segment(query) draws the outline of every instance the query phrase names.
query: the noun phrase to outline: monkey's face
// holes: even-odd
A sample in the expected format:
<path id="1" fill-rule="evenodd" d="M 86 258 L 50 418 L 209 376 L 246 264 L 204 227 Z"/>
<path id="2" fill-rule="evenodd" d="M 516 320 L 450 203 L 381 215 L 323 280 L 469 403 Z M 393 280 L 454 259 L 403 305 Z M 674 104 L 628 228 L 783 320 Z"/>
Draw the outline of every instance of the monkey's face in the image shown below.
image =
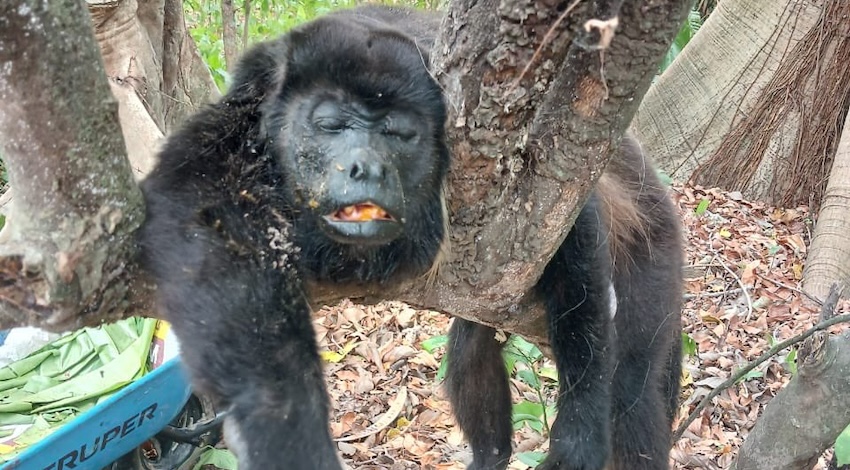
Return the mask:
<path id="1" fill-rule="evenodd" d="M 303 212 L 314 218 L 323 235 L 338 243 L 368 246 L 387 244 L 403 235 L 410 216 L 410 196 L 421 193 L 425 185 L 439 185 L 434 155 L 438 152 L 432 141 L 433 128 L 429 119 L 412 108 L 369 104 L 340 90 L 318 89 L 304 93 L 297 93 L 285 104 L 287 125 L 280 127 L 276 141 L 282 144 L 277 150 L 293 199 Z"/>
<path id="2" fill-rule="evenodd" d="M 264 147 L 275 157 L 284 180 L 282 189 L 293 212 L 294 226 L 304 271 L 321 279 L 383 280 L 402 272 L 418 274 L 432 265 L 446 232 L 442 191 L 450 159 L 444 132 L 446 113 L 441 90 L 427 70 L 427 55 L 406 35 L 359 17 L 327 17 L 290 33 L 284 47 L 268 49 L 267 56 L 274 65 L 274 81 L 266 87 L 261 108 Z"/>

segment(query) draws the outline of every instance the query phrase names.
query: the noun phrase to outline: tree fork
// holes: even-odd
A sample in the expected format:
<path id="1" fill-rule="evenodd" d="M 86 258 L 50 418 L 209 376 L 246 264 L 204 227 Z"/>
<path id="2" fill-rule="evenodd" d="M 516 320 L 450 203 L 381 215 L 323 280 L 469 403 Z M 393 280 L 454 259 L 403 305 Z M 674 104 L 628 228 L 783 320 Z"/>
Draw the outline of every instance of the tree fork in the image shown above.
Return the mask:
<path id="1" fill-rule="evenodd" d="M 432 286 L 417 285 L 399 294 L 402 300 L 522 334 L 539 342 L 547 342 L 543 310 L 529 292 L 559 245 L 628 126 L 662 59 L 693 3 L 687 0 L 576 1 L 462 0 L 451 3 L 431 59 L 435 74 L 444 88 L 450 114 L 448 134 L 453 146 L 453 162 L 450 177 L 451 252 Z"/>

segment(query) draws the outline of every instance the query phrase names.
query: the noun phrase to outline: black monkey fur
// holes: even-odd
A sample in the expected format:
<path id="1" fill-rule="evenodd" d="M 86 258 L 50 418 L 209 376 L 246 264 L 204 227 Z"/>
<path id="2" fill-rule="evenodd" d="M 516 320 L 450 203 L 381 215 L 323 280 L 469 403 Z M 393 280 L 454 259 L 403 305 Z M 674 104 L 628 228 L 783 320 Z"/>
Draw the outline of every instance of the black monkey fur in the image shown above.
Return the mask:
<path id="1" fill-rule="evenodd" d="M 234 75 L 232 87 L 222 100 L 201 110 L 167 141 L 157 166 L 142 184 L 148 208 L 141 239 L 144 263 L 158 284 L 158 310 L 172 323 L 195 387 L 213 397 L 229 413 L 225 426 L 226 440 L 237 455 L 241 469 L 341 469 L 327 425 L 329 408 L 304 284 L 384 284 L 428 271 L 445 236 L 442 191 L 450 159 L 443 128 L 447 117 L 440 89 L 425 67 L 440 17 L 398 8 L 369 6 L 328 15 L 247 51 Z M 552 428 L 549 458 L 539 468 L 579 470 L 667 470 L 671 423 L 679 391 L 681 249 L 675 209 L 636 143 L 628 137 L 536 287 L 549 313 L 551 342 L 560 378 L 559 414 Z M 505 469 L 511 452 L 510 390 L 494 329 L 456 318 L 450 332 L 448 390 L 457 418 L 473 449 L 472 469 Z"/>

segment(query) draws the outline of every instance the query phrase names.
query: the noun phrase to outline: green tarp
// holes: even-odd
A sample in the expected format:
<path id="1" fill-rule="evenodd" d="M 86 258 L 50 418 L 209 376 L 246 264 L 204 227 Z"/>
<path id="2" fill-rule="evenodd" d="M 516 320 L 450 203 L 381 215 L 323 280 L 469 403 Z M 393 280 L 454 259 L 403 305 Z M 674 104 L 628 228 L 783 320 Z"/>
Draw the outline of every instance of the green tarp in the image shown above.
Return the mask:
<path id="1" fill-rule="evenodd" d="M 8 461 L 27 446 L 43 438 L 63 424 L 145 373 L 147 360 L 156 320 L 144 318 L 131 318 L 116 323 L 103 325 L 97 328 L 85 328 L 64 336 L 23 358 L 0 369 L 0 442 L 0 462 Z M 13 440 L 7 438 L 17 433 Z"/>

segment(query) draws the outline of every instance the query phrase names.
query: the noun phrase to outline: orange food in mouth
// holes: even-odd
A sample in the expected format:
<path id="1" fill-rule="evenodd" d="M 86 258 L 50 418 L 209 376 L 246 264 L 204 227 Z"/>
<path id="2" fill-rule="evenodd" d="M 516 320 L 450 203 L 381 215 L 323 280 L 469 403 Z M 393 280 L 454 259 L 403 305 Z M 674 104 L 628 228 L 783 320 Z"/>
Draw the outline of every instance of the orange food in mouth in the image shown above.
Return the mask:
<path id="1" fill-rule="evenodd" d="M 382 208 L 372 203 L 360 203 L 344 207 L 336 211 L 331 217 L 335 220 L 349 222 L 364 222 L 376 220 L 395 220 Z"/>

